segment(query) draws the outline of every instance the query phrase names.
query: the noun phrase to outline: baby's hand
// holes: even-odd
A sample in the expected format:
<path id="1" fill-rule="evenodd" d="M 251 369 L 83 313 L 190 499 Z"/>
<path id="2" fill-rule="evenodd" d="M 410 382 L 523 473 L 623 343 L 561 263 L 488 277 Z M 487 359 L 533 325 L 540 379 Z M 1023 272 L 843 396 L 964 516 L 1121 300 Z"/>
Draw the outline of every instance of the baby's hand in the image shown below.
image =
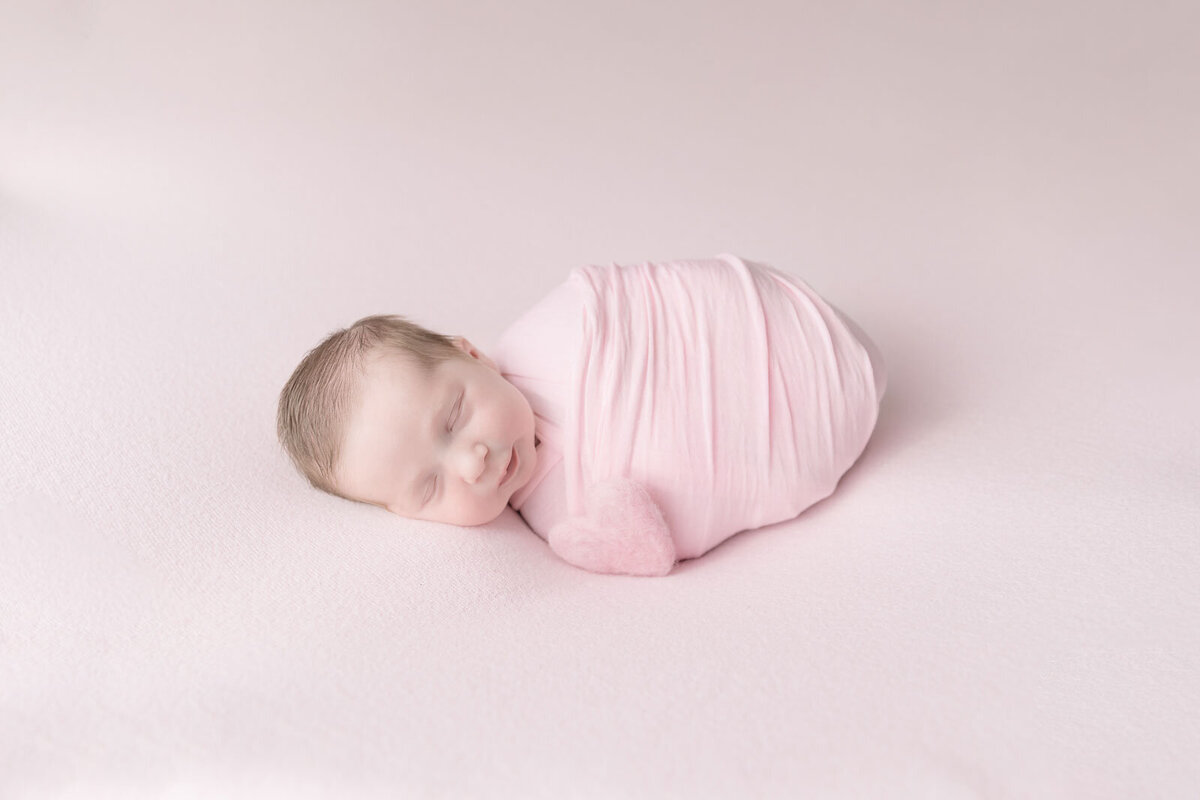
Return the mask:
<path id="1" fill-rule="evenodd" d="M 638 482 L 623 478 L 613 478 L 590 485 L 585 496 L 586 516 L 567 518 L 550 529 L 547 540 L 552 550 L 561 558 L 571 564 L 596 573 L 648 576 L 663 576 L 670 572 L 676 557 L 675 547 L 661 512 L 644 487 Z"/>

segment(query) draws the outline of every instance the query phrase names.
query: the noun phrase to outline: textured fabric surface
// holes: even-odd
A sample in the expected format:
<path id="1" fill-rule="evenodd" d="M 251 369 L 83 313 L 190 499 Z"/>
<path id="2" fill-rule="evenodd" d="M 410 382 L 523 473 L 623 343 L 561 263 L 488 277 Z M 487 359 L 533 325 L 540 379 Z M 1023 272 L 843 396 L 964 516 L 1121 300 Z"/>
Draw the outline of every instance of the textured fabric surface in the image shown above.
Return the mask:
<path id="1" fill-rule="evenodd" d="M 574 514 L 574 529 L 601 532 L 583 513 L 598 482 L 611 478 L 636 479 L 652 494 L 650 504 L 667 513 L 678 558 L 696 558 L 735 533 L 790 518 L 831 493 L 843 473 L 861 453 L 874 426 L 887 381 L 886 365 L 878 347 L 856 323 L 793 275 L 728 253 L 715 258 L 581 267 L 504 329 L 491 354 L 502 374 L 525 393 L 534 411 L 539 442 L 537 470 L 509 502 L 540 537 Z M 654 564 L 659 561 L 653 535 L 646 542 Z"/>
<path id="2" fill-rule="evenodd" d="M 662 511 L 641 482 L 622 477 L 616 477 L 589 484 L 584 498 L 585 506 L 579 513 L 568 516 L 549 530 L 546 539 L 551 549 L 568 563 L 599 574 L 628 575 L 648 577 L 661 577 L 669 574 L 678 558 L 671 531 L 663 517 Z"/>
<path id="3" fill-rule="evenodd" d="M 5 3 L 0 38 L 0 790 L 2 798 L 939 798 L 1191 798 L 1200 784 L 1200 422 L 1198 97 L 1195 4 L 996 3 L 724 4 L 590 4 L 16 2 Z M 888 365 L 888 387 L 873 437 L 833 494 L 792 520 L 736 536 L 660 579 L 594 575 L 561 562 L 512 510 L 482 529 L 419 523 L 318 493 L 295 473 L 274 440 L 275 398 L 300 357 L 327 333 L 371 313 L 400 313 L 487 349 L 513 320 L 579 265 L 702 256 L 725 251 L 790 269 L 868 331 Z"/>
<path id="4" fill-rule="evenodd" d="M 869 354 L 830 306 L 802 280 L 730 253 L 715 258 L 582 267 L 570 277 L 583 285 L 582 343 L 567 411 L 564 456 L 568 512 L 582 514 L 589 486 L 610 478 L 628 478 L 643 484 L 662 510 L 680 558 L 696 558 L 737 532 L 789 519 L 833 492 L 840 478 L 862 452 L 875 425 L 879 403 Z"/>

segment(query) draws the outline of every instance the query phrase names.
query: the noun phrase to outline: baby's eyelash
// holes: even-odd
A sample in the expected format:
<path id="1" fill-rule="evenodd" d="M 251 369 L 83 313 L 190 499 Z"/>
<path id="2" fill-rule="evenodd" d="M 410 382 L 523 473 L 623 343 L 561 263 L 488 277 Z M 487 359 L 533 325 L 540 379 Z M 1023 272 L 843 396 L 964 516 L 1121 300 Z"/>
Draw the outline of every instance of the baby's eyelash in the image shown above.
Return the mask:
<path id="1" fill-rule="evenodd" d="M 447 421 L 447 431 L 452 433 L 454 424 L 457 422 L 465 397 L 465 390 L 459 397 Z M 426 492 L 422 500 L 422 507 L 428 504 L 436 494 L 437 484 L 436 476 L 429 484 L 429 488 Z"/>

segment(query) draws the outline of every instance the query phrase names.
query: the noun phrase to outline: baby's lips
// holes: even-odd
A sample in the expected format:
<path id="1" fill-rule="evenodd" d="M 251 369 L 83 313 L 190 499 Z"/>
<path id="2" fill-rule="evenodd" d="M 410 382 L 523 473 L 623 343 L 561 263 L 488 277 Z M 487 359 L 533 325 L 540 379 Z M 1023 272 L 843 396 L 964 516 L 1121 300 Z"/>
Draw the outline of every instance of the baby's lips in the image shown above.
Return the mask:
<path id="1" fill-rule="evenodd" d="M 500 488 L 504 487 L 512 478 L 515 474 L 519 463 L 519 458 L 516 451 L 516 446 L 510 447 L 510 453 L 505 463 L 498 486 Z"/>

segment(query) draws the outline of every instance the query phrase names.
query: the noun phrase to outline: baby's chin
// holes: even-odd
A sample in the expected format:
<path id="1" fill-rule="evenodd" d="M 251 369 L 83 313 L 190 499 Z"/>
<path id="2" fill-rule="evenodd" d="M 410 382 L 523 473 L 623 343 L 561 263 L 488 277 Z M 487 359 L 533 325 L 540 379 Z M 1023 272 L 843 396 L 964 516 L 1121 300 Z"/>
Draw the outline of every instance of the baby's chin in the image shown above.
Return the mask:
<path id="1" fill-rule="evenodd" d="M 475 527 L 489 524 L 500 517 L 507 506 L 506 502 L 493 511 L 491 510 L 477 509 L 470 513 L 448 514 L 428 520 L 456 525 L 462 527 Z"/>

